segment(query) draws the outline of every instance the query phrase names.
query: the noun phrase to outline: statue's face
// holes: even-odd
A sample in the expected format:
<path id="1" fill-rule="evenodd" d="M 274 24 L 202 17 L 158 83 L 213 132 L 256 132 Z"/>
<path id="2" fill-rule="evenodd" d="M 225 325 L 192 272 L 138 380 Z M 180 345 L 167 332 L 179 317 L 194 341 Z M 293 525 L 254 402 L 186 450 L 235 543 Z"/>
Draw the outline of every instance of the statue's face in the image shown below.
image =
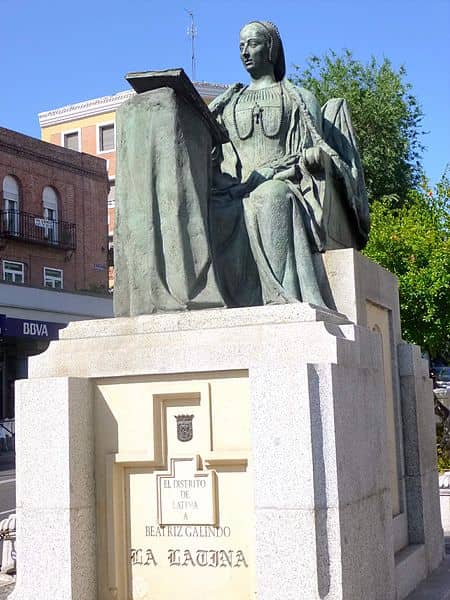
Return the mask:
<path id="1" fill-rule="evenodd" d="M 261 26 L 252 23 L 243 27 L 240 33 L 240 56 L 245 69 L 253 76 L 259 76 L 265 74 L 273 68 L 269 59 L 269 42 L 267 38 L 267 34 L 262 30 Z"/>

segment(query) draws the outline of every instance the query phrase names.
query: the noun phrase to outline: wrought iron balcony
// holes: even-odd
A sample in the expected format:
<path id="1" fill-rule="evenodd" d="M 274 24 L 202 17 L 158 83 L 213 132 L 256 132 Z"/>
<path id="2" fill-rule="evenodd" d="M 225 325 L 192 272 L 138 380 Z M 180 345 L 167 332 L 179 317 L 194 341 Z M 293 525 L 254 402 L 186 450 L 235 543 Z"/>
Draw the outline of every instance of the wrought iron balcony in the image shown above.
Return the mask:
<path id="1" fill-rule="evenodd" d="M 76 250 L 76 225 L 72 223 L 47 219 L 41 216 L 21 211 L 9 210 L 2 210 L 0 213 L 0 238 L 14 239 L 19 241 L 47 245 L 67 250 Z"/>

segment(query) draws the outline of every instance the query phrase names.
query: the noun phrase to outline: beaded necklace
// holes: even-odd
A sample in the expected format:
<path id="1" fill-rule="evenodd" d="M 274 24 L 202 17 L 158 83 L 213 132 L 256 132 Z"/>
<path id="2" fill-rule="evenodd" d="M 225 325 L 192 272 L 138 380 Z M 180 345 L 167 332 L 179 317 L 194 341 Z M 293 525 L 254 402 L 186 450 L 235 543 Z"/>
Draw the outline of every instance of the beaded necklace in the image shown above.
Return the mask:
<path id="1" fill-rule="evenodd" d="M 279 82 L 281 101 L 280 108 L 281 106 L 281 112 L 279 125 L 276 132 L 268 134 L 265 129 L 264 125 L 263 114 L 264 108 L 259 105 L 257 100 L 252 110 L 252 116 L 248 132 L 241 133 L 237 122 L 236 113 L 237 106 L 243 94 L 248 88 L 248 86 L 243 87 L 238 93 L 236 99 L 233 104 L 232 115 L 233 113 L 233 123 L 237 134 L 240 140 L 246 140 L 252 135 L 254 128 L 254 120 L 257 124 L 261 123 L 261 129 L 265 137 L 270 138 L 275 138 L 279 136 L 284 118 L 285 114 L 284 94 L 281 82 Z"/>

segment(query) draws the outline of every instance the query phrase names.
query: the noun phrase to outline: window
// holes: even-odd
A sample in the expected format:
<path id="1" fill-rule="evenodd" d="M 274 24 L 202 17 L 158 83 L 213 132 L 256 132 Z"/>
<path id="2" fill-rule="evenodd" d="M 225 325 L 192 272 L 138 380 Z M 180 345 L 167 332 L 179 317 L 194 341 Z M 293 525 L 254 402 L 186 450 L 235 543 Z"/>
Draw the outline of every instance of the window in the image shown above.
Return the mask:
<path id="1" fill-rule="evenodd" d="M 115 180 L 111 180 L 110 183 L 110 189 L 108 195 L 108 208 L 114 208 L 115 206 Z"/>
<path id="2" fill-rule="evenodd" d="M 114 123 L 98 126 L 98 152 L 104 152 L 113 151 L 115 148 L 115 138 Z"/>
<path id="3" fill-rule="evenodd" d="M 43 272 L 44 270 L 44 287 L 51 287 L 57 289 L 63 289 L 63 270 L 59 269 L 44 267 Z"/>
<path id="4" fill-rule="evenodd" d="M 24 263 L 3 260 L 3 279 L 8 282 L 19 283 L 21 284 L 24 283 Z"/>
<path id="5" fill-rule="evenodd" d="M 108 239 L 108 252 L 107 257 L 108 263 L 108 267 L 113 267 L 114 265 L 114 253 L 113 240 L 113 236 L 109 234 Z"/>
<path id="6" fill-rule="evenodd" d="M 57 242 L 58 240 L 58 200 L 57 195 L 54 189 L 48 186 L 43 189 L 43 200 L 44 222 L 44 237 L 50 241 Z"/>
<path id="7" fill-rule="evenodd" d="M 79 131 L 70 131 L 72 132 L 63 133 L 63 145 L 64 147 L 69 149 L 78 151 L 80 150 L 79 143 Z"/>
<path id="8" fill-rule="evenodd" d="M 3 180 L 3 227 L 6 233 L 16 235 L 19 233 L 19 186 L 17 180 L 13 177 L 8 175 Z"/>

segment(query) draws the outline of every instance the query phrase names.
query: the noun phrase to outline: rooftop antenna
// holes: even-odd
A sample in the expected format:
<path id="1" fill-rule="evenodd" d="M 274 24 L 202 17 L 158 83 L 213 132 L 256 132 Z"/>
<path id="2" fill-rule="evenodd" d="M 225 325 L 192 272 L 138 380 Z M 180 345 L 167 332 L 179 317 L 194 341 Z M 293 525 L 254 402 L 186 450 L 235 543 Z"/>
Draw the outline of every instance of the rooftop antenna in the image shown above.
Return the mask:
<path id="1" fill-rule="evenodd" d="M 195 46 L 195 38 L 197 35 L 197 30 L 195 24 L 194 18 L 194 14 L 192 10 L 185 9 L 188 14 L 190 18 L 190 24 L 187 30 L 187 34 L 191 39 L 191 72 L 192 80 L 195 81 L 196 79 L 196 69 Z"/>

